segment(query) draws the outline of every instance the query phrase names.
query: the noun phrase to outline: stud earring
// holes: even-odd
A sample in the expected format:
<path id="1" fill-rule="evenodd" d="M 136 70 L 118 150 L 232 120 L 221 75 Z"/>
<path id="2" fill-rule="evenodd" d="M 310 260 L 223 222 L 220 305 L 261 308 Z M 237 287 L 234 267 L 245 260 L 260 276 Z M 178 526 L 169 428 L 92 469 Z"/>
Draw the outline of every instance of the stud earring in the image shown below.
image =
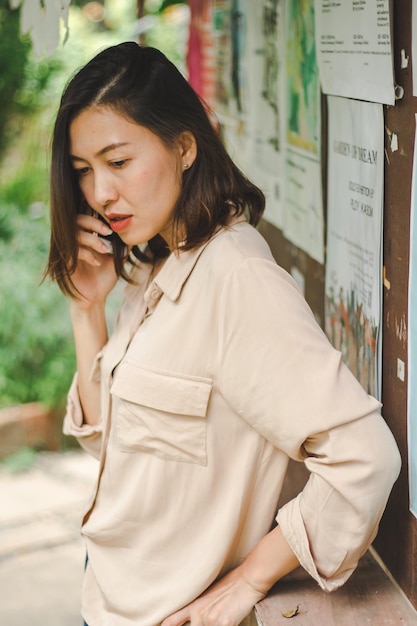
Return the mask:
<path id="1" fill-rule="evenodd" d="M 183 167 L 184 169 L 188 169 L 189 168 L 189 164 L 188 163 L 184 163 Z"/>

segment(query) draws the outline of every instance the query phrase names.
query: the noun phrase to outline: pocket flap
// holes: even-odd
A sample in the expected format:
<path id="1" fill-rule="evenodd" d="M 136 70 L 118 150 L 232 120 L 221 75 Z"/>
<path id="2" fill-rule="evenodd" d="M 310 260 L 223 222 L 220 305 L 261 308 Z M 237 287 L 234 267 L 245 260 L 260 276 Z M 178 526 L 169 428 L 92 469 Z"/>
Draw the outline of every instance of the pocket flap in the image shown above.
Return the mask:
<path id="1" fill-rule="evenodd" d="M 158 410 L 176 414 L 202 417 L 206 415 L 207 407 L 212 387 L 212 380 L 169 373 L 163 373 L 143 368 L 128 362 L 121 362 L 116 371 L 114 381 L 111 387 L 111 393 L 125 400 Z"/>

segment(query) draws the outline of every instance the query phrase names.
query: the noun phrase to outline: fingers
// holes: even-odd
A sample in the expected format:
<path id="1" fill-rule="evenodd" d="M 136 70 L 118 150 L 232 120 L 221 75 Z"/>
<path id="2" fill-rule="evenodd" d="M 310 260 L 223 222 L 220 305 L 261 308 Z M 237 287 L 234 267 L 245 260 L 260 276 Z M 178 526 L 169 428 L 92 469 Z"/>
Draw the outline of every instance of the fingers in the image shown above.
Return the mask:
<path id="1" fill-rule="evenodd" d="M 103 241 L 98 235 L 108 236 L 113 232 L 109 227 L 100 220 L 92 216 L 84 215 L 79 215 L 77 219 L 78 227 L 79 259 L 95 266 L 99 266 L 101 262 L 99 255 L 110 254 L 109 242 Z"/>
<path id="2" fill-rule="evenodd" d="M 100 258 L 98 256 L 91 248 L 83 247 L 80 246 L 78 256 L 78 261 L 82 261 L 92 266 L 99 267 L 101 264 Z"/>
<path id="3" fill-rule="evenodd" d="M 191 624 L 191 619 L 190 612 L 187 607 L 186 607 L 173 614 L 167 618 L 162 622 L 161 626 L 183 626 Z"/>
<path id="4" fill-rule="evenodd" d="M 111 235 L 113 231 L 112 231 L 109 226 L 100 219 L 94 216 L 90 215 L 82 214 L 77 215 L 77 222 L 80 229 L 105 236 Z"/>

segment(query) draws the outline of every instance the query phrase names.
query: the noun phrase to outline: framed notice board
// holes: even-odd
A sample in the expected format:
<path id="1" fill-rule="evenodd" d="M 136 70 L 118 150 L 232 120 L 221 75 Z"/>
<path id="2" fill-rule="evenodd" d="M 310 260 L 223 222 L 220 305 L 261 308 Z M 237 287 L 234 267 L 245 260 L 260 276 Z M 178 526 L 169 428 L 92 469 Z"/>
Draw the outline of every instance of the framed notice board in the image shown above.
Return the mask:
<path id="1" fill-rule="evenodd" d="M 384 169 L 383 295 L 382 328 L 382 389 L 383 415 L 395 437 L 401 453 L 403 465 L 400 476 L 394 487 L 375 542 L 374 547 L 390 572 L 413 604 L 417 609 L 417 520 L 409 510 L 408 444 L 407 437 L 407 369 L 408 293 L 411 189 L 417 98 L 413 96 L 411 47 L 412 39 L 412 0 L 393 3 L 391 17 L 393 28 L 393 50 L 395 79 L 400 97 L 393 106 L 384 105 L 385 160 Z M 282 232 L 264 220 L 259 228 L 270 244 L 277 262 L 291 273 L 302 276 L 305 296 L 320 324 L 324 325 L 325 265 L 319 264 L 284 238 Z M 322 166 L 324 208 L 326 214 L 326 179 L 327 163 L 326 98 L 322 99 L 322 141 L 323 151 Z M 294 469 L 291 489 L 298 491 L 305 479 L 304 473 Z"/>

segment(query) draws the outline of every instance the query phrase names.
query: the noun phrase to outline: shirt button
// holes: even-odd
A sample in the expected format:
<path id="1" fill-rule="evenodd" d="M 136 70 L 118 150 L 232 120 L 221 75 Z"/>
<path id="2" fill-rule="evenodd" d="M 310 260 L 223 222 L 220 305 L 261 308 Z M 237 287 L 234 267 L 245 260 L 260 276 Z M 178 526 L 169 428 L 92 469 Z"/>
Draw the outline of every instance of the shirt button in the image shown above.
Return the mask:
<path id="1" fill-rule="evenodd" d="M 151 292 L 151 298 L 152 300 L 156 300 L 160 295 L 160 290 L 158 288 L 154 288 Z"/>

